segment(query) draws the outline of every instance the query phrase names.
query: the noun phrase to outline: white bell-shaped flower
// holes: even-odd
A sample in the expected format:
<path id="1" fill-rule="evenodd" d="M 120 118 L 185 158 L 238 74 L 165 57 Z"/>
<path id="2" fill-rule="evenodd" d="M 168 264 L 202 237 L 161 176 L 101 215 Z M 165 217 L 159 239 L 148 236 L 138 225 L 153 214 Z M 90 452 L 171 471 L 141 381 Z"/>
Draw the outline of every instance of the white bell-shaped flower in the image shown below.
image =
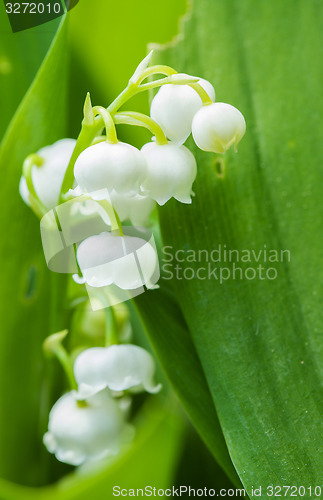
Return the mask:
<path id="1" fill-rule="evenodd" d="M 195 114 L 202 106 L 202 100 L 196 91 L 188 85 L 182 85 L 168 84 L 161 87 L 152 101 L 150 113 L 152 118 L 158 123 L 168 138 L 173 142 L 179 144 L 183 144 L 191 133 L 192 121 Z M 211 83 L 204 79 L 200 79 L 197 83 L 200 84 L 207 93 L 213 102 L 215 99 L 215 92 Z"/>
<path id="2" fill-rule="evenodd" d="M 49 417 L 48 431 L 44 436 L 43 441 L 49 452 L 53 453 L 59 461 L 77 466 L 90 461 L 94 461 L 117 455 L 123 443 L 131 440 L 133 436 L 133 428 L 125 423 L 123 413 L 116 401 L 112 399 L 106 391 L 95 395 L 81 402 L 77 401 L 77 392 L 73 391 L 62 396 L 55 404 L 51 410 Z"/>
<path id="3" fill-rule="evenodd" d="M 183 203 L 191 203 L 192 185 L 196 177 L 197 171 L 197 167 L 195 157 L 185 146 L 181 146 L 171 143 L 159 145 L 153 141 L 144 145 L 141 150 L 147 161 L 147 175 L 141 187 L 147 195 L 156 200 L 159 205 L 163 205 L 172 197 Z"/>
<path id="4" fill-rule="evenodd" d="M 161 388 L 161 384 L 154 384 L 155 363 L 151 354 L 143 348 L 129 344 L 122 344 L 120 345 L 115 345 L 105 348 L 91 348 L 84 351 L 76 358 L 74 365 L 74 370 L 75 378 L 79 388 L 79 397 L 85 397 L 94 394 L 106 388 L 118 392 L 128 390 L 134 393 L 145 391 L 152 393 L 157 393 Z"/>
<path id="5" fill-rule="evenodd" d="M 60 140 L 53 144 L 40 149 L 36 154 L 45 161 L 41 166 L 33 165 L 31 172 L 31 177 L 37 196 L 45 207 L 49 210 L 55 208 L 58 204 L 60 192 L 65 173 L 70 159 L 76 143 L 74 139 L 66 139 Z M 19 189 L 21 196 L 27 205 L 30 205 L 29 198 L 29 192 L 25 178 L 22 176 L 20 180 Z"/>
<path id="6" fill-rule="evenodd" d="M 130 220 L 134 226 L 144 226 L 148 225 L 150 215 L 156 204 L 156 203 L 152 198 L 138 194 L 132 197 L 118 194 L 116 191 L 113 191 L 110 196 L 111 202 L 121 221 Z"/>
<path id="7" fill-rule="evenodd" d="M 77 159 L 74 168 L 74 172 L 75 178 L 82 191 L 89 193 L 107 189 L 110 193 L 113 189 L 120 194 L 133 195 L 137 194 L 141 183 L 145 177 L 146 169 L 145 159 L 139 150 L 133 146 L 123 142 L 111 143 L 104 141 L 89 147 L 82 152 Z"/>
<path id="8" fill-rule="evenodd" d="M 92 236 L 84 240 L 79 246 L 77 250 L 77 259 L 83 275 L 84 282 L 93 287 L 101 287 L 113 284 L 117 285 L 120 289 L 131 290 L 136 289 L 150 282 L 157 265 L 157 257 L 155 249 L 147 242 L 144 239 L 132 236 L 121 236 L 113 234 L 109 232 L 102 232 L 101 234 Z"/>
<path id="9" fill-rule="evenodd" d="M 233 143 L 236 149 L 239 142 L 245 133 L 246 127 L 245 119 L 240 111 L 232 105 L 225 103 L 215 103 L 203 106 L 196 114 L 193 119 L 192 128 L 192 132 L 194 140 L 198 147 L 205 151 L 219 153 L 225 153 Z"/>

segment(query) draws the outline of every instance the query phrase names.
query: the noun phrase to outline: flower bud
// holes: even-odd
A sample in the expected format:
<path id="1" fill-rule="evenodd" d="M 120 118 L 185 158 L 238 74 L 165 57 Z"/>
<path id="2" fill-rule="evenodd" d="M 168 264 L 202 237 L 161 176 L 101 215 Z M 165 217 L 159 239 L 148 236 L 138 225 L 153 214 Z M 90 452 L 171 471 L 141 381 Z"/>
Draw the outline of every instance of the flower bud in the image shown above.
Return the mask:
<path id="1" fill-rule="evenodd" d="M 214 103 L 202 107 L 196 114 L 193 119 L 192 128 L 192 132 L 194 140 L 198 147 L 205 151 L 219 153 L 225 153 L 233 143 L 236 149 L 239 142 L 245 133 L 246 127 L 245 119 L 240 111 L 236 108 L 229 104 L 223 103 Z"/>
<path id="2" fill-rule="evenodd" d="M 147 175 L 141 187 L 147 195 L 156 200 L 159 205 L 163 205 L 172 197 L 183 203 L 191 203 L 192 185 L 195 179 L 197 171 L 196 161 L 194 155 L 184 146 L 178 146 L 172 143 L 162 145 L 153 142 L 145 144 L 141 150 L 147 161 Z"/>
<path id="3" fill-rule="evenodd" d="M 105 336 L 106 315 L 104 309 L 94 310 L 91 308 L 90 301 L 86 301 L 74 310 L 71 321 L 71 330 L 75 335 L 76 342 L 80 341 L 86 344 L 101 345 L 104 340 Z M 74 341 L 74 337 L 72 333 L 72 338 Z M 98 305 L 100 305 L 99 301 L 97 300 Z"/>
<path id="4" fill-rule="evenodd" d="M 92 236 L 84 240 L 79 246 L 77 250 L 77 259 L 85 282 L 92 287 L 101 287 L 110 285 L 114 283 L 121 289 L 130 290 L 138 288 L 149 282 L 155 271 L 157 264 L 157 256 L 153 247 L 147 242 L 141 238 L 130 236 L 119 236 L 106 231 L 98 235 Z M 139 262 L 140 270 L 137 262 Z"/>
<path id="5" fill-rule="evenodd" d="M 86 462 L 100 460 L 108 456 L 117 455 L 123 443 L 132 439 L 133 433 L 133 428 L 125 423 L 123 413 L 118 404 L 105 392 L 92 396 L 84 402 L 78 403 L 75 390 L 62 396 L 54 405 L 49 416 L 48 432 L 44 436 L 43 441 L 49 452 L 54 453 L 57 459 L 62 462 L 77 466 Z"/>
<path id="6" fill-rule="evenodd" d="M 62 184 L 67 167 L 76 143 L 75 139 L 62 139 L 49 146 L 40 149 L 36 154 L 45 161 L 41 166 L 32 166 L 31 177 L 36 193 L 39 199 L 48 210 L 55 208 L 58 204 Z M 20 180 L 19 189 L 21 196 L 27 205 L 30 205 L 29 198 L 29 192 L 25 178 L 22 176 Z"/>
<path id="7" fill-rule="evenodd" d="M 107 314 L 99 298 L 91 297 L 91 302 L 87 301 L 75 309 L 71 322 L 71 326 L 72 336 L 70 342 L 74 346 L 73 342 L 74 338 L 78 347 L 80 344 L 98 346 L 104 343 L 106 332 L 106 318 Z M 131 341 L 132 337 L 132 329 L 129 310 L 124 301 L 113 306 L 113 314 L 116 325 L 116 329 L 119 340 L 127 343 Z M 91 303 L 95 305 L 94 311 L 91 306 Z"/>
<path id="8" fill-rule="evenodd" d="M 153 358 L 149 352 L 142 348 L 134 345 L 126 344 L 114 345 L 107 348 L 91 348 L 84 351 L 77 357 L 74 366 L 74 374 L 79 387 L 79 393 L 80 397 L 85 397 L 96 393 L 106 388 L 119 392 L 127 390 L 134 393 L 145 391 L 152 393 L 158 392 L 161 388 L 160 384 L 156 385 L 153 380 L 155 369 L 155 363 Z"/>
<path id="9" fill-rule="evenodd" d="M 139 187 L 145 176 L 146 169 L 145 160 L 138 149 L 128 144 L 122 142 L 112 143 L 108 143 L 104 141 L 89 147 L 83 151 L 77 159 L 74 168 L 75 179 L 82 190 L 89 193 L 101 190 L 106 189 L 110 192 L 114 189 L 117 193 L 130 195 L 134 195 L 138 193 Z"/>
<path id="10" fill-rule="evenodd" d="M 192 120 L 195 114 L 202 106 L 202 100 L 196 91 L 188 85 L 182 85 L 168 84 L 162 86 L 152 101 L 150 115 L 158 123 L 168 138 L 175 143 L 179 144 L 183 144 L 191 133 Z M 211 83 L 201 78 L 198 82 L 208 94 L 213 102 L 215 98 L 215 92 Z"/>

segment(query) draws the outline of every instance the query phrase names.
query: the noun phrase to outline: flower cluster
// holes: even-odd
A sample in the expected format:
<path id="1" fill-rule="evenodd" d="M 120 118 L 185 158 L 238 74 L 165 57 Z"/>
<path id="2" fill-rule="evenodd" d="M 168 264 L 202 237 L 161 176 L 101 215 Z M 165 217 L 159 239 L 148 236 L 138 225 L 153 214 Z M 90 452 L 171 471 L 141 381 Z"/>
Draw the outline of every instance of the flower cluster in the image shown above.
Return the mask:
<path id="1" fill-rule="evenodd" d="M 144 227 L 148 225 L 156 203 L 161 206 L 172 198 L 184 204 L 192 203 L 192 187 L 197 175 L 197 164 L 193 153 L 183 144 L 191 133 L 196 144 L 201 150 L 223 154 L 234 144 L 235 149 L 244 134 L 246 126 L 243 115 L 233 106 L 215 101 L 215 91 L 210 82 L 198 77 L 177 73 L 173 68 L 158 65 L 149 67 L 151 52 L 138 66 L 125 89 L 108 107 L 92 106 L 89 93 L 85 99 L 82 126 L 78 139 L 63 139 L 28 156 L 25 160 L 19 190 L 23 199 L 41 220 L 42 239 L 47 262 L 61 250 L 64 233 L 58 234 L 63 225 L 73 249 L 73 278 L 77 284 L 86 285 L 100 302 L 105 294 L 113 301 L 108 303 L 109 309 L 139 292 L 144 287 L 153 288 L 156 282 L 157 254 L 151 239 L 143 237 Z M 94 345 L 82 351 L 73 363 L 61 343 L 66 333 L 53 334 L 45 343 L 46 351 L 56 355 L 62 364 L 70 380 L 71 390 L 59 399 L 50 412 L 48 430 L 44 437 L 45 447 L 62 462 L 77 465 L 117 454 L 124 442 L 129 442 L 133 433 L 132 427 L 127 424 L 124 408 L 125 397 L 143 391 L 153 394 L 161 388 L 153 382 L 155 368 L 152 356 L 142 348 L 122 341 L 117 324 L 107 327 L 108 335 L 105 347 Z M 145 127 L 152 133 L 152 140 L 140 149 L 118 140 L 117 127 L 120 123 Z M 150 115 L 119 109 L 135 95 L 147 89 L 159 89 L 152 101 Z M 67 205 L 68 209 L 64 225 L 60 215 Z M 147 78 L 161 73 L 162 78 L 146 82 Z M 84 221 L 89 221 L 91 231 L 84 233 Z M 116 290 L 122 294 L 122 301 L 114 297 Z M 100 219 L 100 224 L 94 223 L 95 216 Z M 71 226 L 76 217 L 76 227 Z M 79 304 L 81 292 L 75 303 Z M 44 243 L 46 233 L 49 240 Z"/>
<path id="2" fill-rule="evenodd" d="M 155 369 L 154 359 L 150 353 L 141 347 L 130 344 L 113 344 L 106 347 L 92 347 L 81 352 L 75 359 L 72 373 L 69 362 L 69 358 L 61 343 L 67 332 L 64 331 L 49 337 L 45 342 L 46 351 L 56 355 L 60 360 L 65 359 L 69 364 L 64 366 L 73 383 L 74 389 L 64 394 L 55 404 L 51 410 L 49 417 L 48 431 L 44 436 L 43 441 L 49 452 L 54 454 L 59 461 L 77 466 L 117 455 L 124 445 L 132 441 L 134 434 L 134 427 L 126 422 L 127 415 L 131 402 L 130 395 L 146 391 L 150 393 L 157 393 L 161 388 L 160 384 L 156 385 L 153 380 Z"/>
<path id="3" fill-rule="evenodd" d="M 198 172 L 195 157 L 183 144 L 191 132 L 196 145 L 204 151 L 223 153 L 233 144 L 237 146 L 246 131 L 244 116 L 233 106 L 215 101 L 215 92 L 211 83 L 204 79 L 176 73 L 174 69 L 163 66 L 154 66 L 147 69 L 151 57 L 151 53 L 138 67 L 125 90 L 107 109 L 100 106 L 92 107 L 89 94 L 85 100 L 83 126 L 77 142 L 70 139 L 61 140 L 51 146 L 43 148 L 29 158 L 32 168 L 25 167 L 20 186 L 20 192 L 25 201 L 30 204 L 33 197 L 47 210 L 64 199 L 68 190 L 70 196 L 85 193 L 95 199 L 105 199 L 108 192 L 109 198 L 116 206 L 121 221 L 146 222 L 155 202 L 163 206 L 171 197 L 183 203 L 191 203 L 192 185 Z M 153 140 L 140 149 L 118 140 L 116 126 L 119 122 L 147 127 L 153 134 Z M 145 89 L 160 87 L 151 104 L 151 117 L 131 111 L 118 111 L 121 106 L 137 93 Z M 148 83 L 142 83 L 147 76 L 163 72 L 167 77 Z M 105 136 L 100 134 L 103 128 L 106 132 Z"/>

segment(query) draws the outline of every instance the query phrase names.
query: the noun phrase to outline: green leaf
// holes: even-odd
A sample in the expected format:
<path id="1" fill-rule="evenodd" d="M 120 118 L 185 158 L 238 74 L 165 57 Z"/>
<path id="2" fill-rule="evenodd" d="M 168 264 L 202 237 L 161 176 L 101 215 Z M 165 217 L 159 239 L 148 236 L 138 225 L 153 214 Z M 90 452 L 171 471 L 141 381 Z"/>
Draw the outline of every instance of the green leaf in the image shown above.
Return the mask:
<path id="1" fill-rule="evenodd" d="M 187 325 L 174 299 L 164 290 L 151 293 L 146 293 L 136 298 L 135 302 L 147 331 L 149 338 L 161 364 L 194 425 L 213 454 L 230 479 L 239 485 L 239 479 L 231 462 L 214 406 L 210 392 L 193 343 L 189 334 Z M 156 322 L 156 317 L 160 317 L 160 321 Z"/>
<path id="2" fill-rule="evenodd" d="M 240 145 L 238 155 L 231 152 L 219 157 L 199 151 L 189 142 L 198 159 L 198 177 L 194 187 L 196 196 L 191 207 L 172 202 L 160 210 L 163 236 L 166 245 L 188 252 L 205 250 L 211 260 L 211 251 L 222 249 L 220 262 L 206 262 L 205 253 L 200 262 L 172 262 L 187 270 L 188 279 L 174 278 L 172 282 L 208 382 L 233 463 L 250 495 L 252 486 L 263 486 L 262 498 L 267 498 L 265 489 L 269 484 L 314 486 L 320 482 L 323 465 L 322 450 L 322 301 L 323 283 L 322 268 L 323 226 L 321 205 L 323 173 L 322 137 L 323 133 L 322 66 L 322 3 L 312 0 L 305 2 L 292 0 L 264 2 L 229 0 L 196 0 L 190 21 L 186 24 L 184 40 L 160 53 L 158 61 L 174 66 L 179 71 L 208 78 L 215 86 L 218 101 L 230 102 L 242 111 L 247 120 L 247 133 Z M 242 250 L 265 251 L 275 249 L 281 262 L 264 262 L 263 254 L 259 262 L 241 262 Z M 244 272 L 250 267 L 256 269 L 259 264 L 277 271 L 277 279 L 250 279 L 254 271 Z M 242 268 L 242 280 L 238 271 L 233 280 L 233 263 L 224 258 L 223 249 L 239 251 L 240 259 L 235 265 Z M 194 376 L 183 362 L 177 368 L 192 384 Z M 232 276 L 220 283 L 219 270 L 222 266 Z M 218 278 L 207 276 L 209 266 L 217 269 Z M 203 269 L 202 280 L 195 277 L 199 267 Z"/>
<path id="3" fill-rule="evenodd" d="M 46 24 L 46 30 L 43 25 L 17 33 L 13 33 L 5 9 L 4 3 L 0 3 L 0 74 L 1 110 L 0 135 L 1 138 L 19 104 L 31 83 L 40 65 L 57 30 L 58 23 L 58 19 Z"/>
<path id="4" fill-rule="evenodd" d="M 2 263 L 0 298 L 1 333 L 0 346 L 0 475 L 8 479 L 26 484 L 38 484 L 47 480 L 49 463 L 53 460 L 46 452 L 42 444 L 42 434 L 47 421 L 52 389 L 47 376 L 45 362 L 41 347 L 43 338 L 61 328 L 62 314 L 60 302 L 65 294 L 61 292 L 50 291 L 50 280 L 64 285 L 65 277 L 49 275 L 44 259 L 40 239 L 39 222 L 20 198 L 18 188 L 24 157 L 66 135 L 66 74 L 67 62 L 65 46 L 65 28 L 62 24 L 41 68 L 12 121 L 3 140 L 0 152 L 0 163 L 3 175 L 0 190 L 2 209 L 0 215 L 3 243 L 0 249 L 0 259 Z"/>

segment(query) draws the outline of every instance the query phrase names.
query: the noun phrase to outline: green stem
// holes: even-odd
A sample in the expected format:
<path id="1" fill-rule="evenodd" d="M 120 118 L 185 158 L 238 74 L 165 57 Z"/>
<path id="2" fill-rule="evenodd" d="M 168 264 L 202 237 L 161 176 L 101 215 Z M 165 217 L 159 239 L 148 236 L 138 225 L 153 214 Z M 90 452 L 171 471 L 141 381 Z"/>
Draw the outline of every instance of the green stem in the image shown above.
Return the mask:
<path id="1" fill-rule="evenodd" d="M 202 101 L 203 105 L 208 105 L 213 103 L 208 94 L 201 85 L 197 83 L 192 83 L 194 84 L 189 84 L 198 94 L 200 97 Z"/>
<path id="2" fill-rule="evenodd" d="M 145 84 L 143 84 L 138 87 L 138 93 L 141 92 L 148 90 L 149 90 L 160 87 L 164 85 L 172 83 L 167 79 L 169 78 L 163 78 L 163 79 L 152 81 Z"/>
<path id="3" fill-rule="evenodd" d="M 141 84 L 138 88 L 138 93 L 141 92 L 148 90 L 149 90 L 160 87 L 164 85 L 170 84 L 173 82 L 169 79 L 167 78 L 163 78 L 161 79 L 156 80 L 143 84 Z"/>
<path id="4" fill-rule="evenodd" d="M 166 136 L 161 128 L 153 119 L 146 115 L 138 112 L 133 112 L 123 111 L 120 113 L 115 113 L 114 118 L 116 124 L 127 124 L 131 125 L 144 127 L 148 129 L 154 136 L 155 134 L 157 144 L 162 145 L 168 143 Z"/>
<path id="5" fill-rule="evenodd" d="M 29 154 L 31 155 L 27 156 L 23 164 L 23 176 L 25 177 L 29 193 L 35 198 L 37 198 L 37 194 L 32 180 L 32 170 L 33 166 L 40 167 L 44 164 L 44 159 L 38 155 L 36 154 Z"/>
<path id="6" fill-rule="evenodd" d="M 73 368 L 70 357 L 65 348 L 63 347 L 62 342 L 68 333 L 68 330 L 64 330 L 57 333 L 53 334 L 46 338 L 43 344 L 43 348 L 45 353 L 50 356 L 55 356 L 58 360 L 63 368 L 69 382 L 71 389 L 77 390 L 77 385 L 74 377 Z"/>
<path id="7" fill-rule="evenodd" d="M 61 344 L 57 349 L 55 353 L 56 357 L 60 363 L 64 370 L 68 380 L 71 389 L 73 390 L 77 390 L 77 385 L 74 376 L 72 364 L 69 356 L 67 352 Z"/>
<path id="8" fill-rule="evenodd" d="M 74 177 L 74 165 L 78 157 L 91 143 L 95 137 L 98 131 L 104 126 L 102 118 L 100 117 L 101 122 L 99 127 L 95 128 L 95 126 L 83 125 L 79 135 L 65 174 L 62 185 L 60 196 L 60 203 L 63 203 L 65 200 L 64 195 L 73 187 Z M 95 120 L 94 125 L 97 120 Z"/>
<path id="9" fill-rule="evenodd" d="M 119 343 L 117 332 L 117 327 L 115 315 L 114 311 L 112 306 L 105 308 L 105 316 L 106 320 L 105 331 L 105 346 L 108 347 Z"/>
<path id="10" fill-rule="evenodd" d="M 106 142 L 107 142 L 111 144 L 115 144 L 118 142 L 116 130 L 114 121 L 113 120 L 110 113 L 107 110 L 107 109 L 101 106 L 95 106 L 94 108 L 93 106 L 93 111 L 94 115 L 98 114 L 102 119 L 103 120 L 106 131 Z"/>
<path id="11" fill-rule="evenodd" d="M 25 160 L 23 166 L 23 175 L 26 181 L 27 186 L 29 195 L 28 193 L 29 202 L 31 207 L 35 213 L 40 219 L 46 214 L 47 210 L 46 208 L 40 200 L 36 192 L 32 179 L 32 169 L 35 165 L 38 168 L 42 166 L 44 162 L 43 158 L 36 154 L 30 154 Z"/>
<path id="12" fill-rule="evenodd" d="M 198 78 L 188 76 L 184 75 L 184 76 L 178 74 L 168 77 L 157 80 L 152 81 L 144 84 L 141 84 L 138 88 L 138 93 L 143 91 L 152 89 L 160 87 L 164 85 L 172 84 L 175 85 L 189 85 L 194 84 L 198 82 Z M 176 76 L 177 78 L 174 77 Z"/>
<path id="13" fill-rule="evenodd" d="M 118 225 L 118 228 L 120 236 L 124 236 L 124 235 L 121 222 L 119 217 L 115 209 L 113 207 L 113 210 L 115 217 L 116 220 Z"/>
<path id="14" fill-rule="evenodd" d="M 103 199 L 104 200 L 96 200 L 96 201 L 107 213 L 110 219 L 111 223 L 111 230 L 113 231 L 118 230 L 121 237 L 122 235 L 123 237 L 123 231 L 121 222 L 119 217 L 117 213 L 113 207 L 107 200 Z M 87 198 L 91 199 L 90 197 Z"/>
<path id="15" fill-rule="evenodd" d="M 100 136 L 95 137 L 93 141 L 91 142 L 91 146 L 99 143 L 102 142 L 106 141 L 106 136 L 102 135 L 98 135 Z"/>
<path id="16" fill-rule="evenodd" d="M 78 274 L 78 276 L 83 276 L 83 274 L 78 262 L 77 257 L 77 246 L 75 242 L 73 245 L 75 260 L 77 268 Z"/>
<path id="17" fill-rule="evenodd" d="M 177 74 L 177 71 L 170 67 L 165 65 L 156 65 L 146 69 L 141 75 L 139 79 L 137 80 L 136 84 L 138 85 L 144 80 L 148 77 L 157 74 L 162 74 L 167 76 L 171 76 L 172 75 Z"/>
<path id="18" fill-rule="evenodd" d="M 132 83 L 128 83 L 127 87 L 123 90 L 115 100 L 109 105 L 107 109 L 110 114 L 114 114 L 121 106 L 137 93 L 137 84 Z"/>

